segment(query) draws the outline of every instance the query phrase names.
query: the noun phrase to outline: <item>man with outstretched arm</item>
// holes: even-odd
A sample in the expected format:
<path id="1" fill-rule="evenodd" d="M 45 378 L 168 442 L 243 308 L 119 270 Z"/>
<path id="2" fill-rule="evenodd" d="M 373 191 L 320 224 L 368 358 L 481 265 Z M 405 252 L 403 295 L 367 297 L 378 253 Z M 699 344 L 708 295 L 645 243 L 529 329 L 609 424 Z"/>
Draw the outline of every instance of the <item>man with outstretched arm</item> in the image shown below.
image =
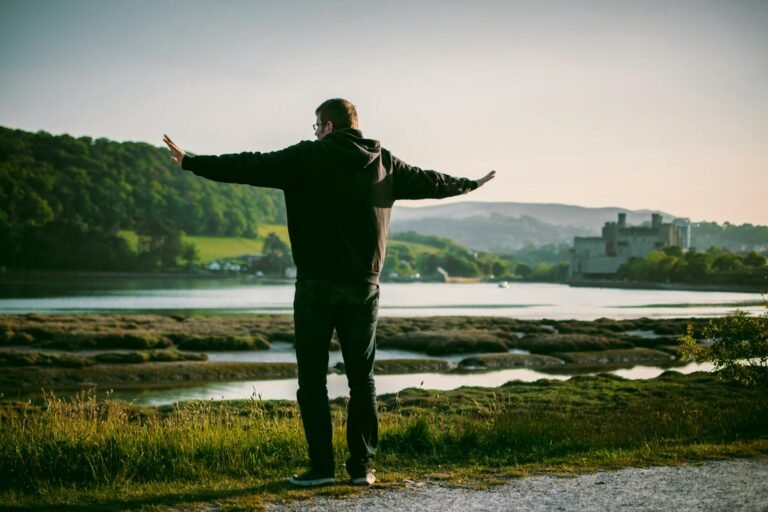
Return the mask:
<path id="1" fill-rule="evenodd" d="M 460 178 L 407 165 L 383 148 L 377 140 L 364 138 L 359 128 L 356 109 L 348 100 L 332 99 L 322 103 L 316 110 L 315 141 L 305 141 L 278 151 L 206 156 L 189 156 L 165 134 L 164 141 L 171 151 L 171 160 L 184 169 L 211 180 L 282 189 L 285 195 L 288 229 L 297 276 L 294 304 L 295 344 L 299 372 L 297 396 L 308 446 L 310 466 L 306 472 L 289 478 L 292 484 L 302 486 L 324 485 L 335 481 L 335 465 L 332 444 L 332 425 L 326 383 L 331 335 L 335 329 L 340 343 L 350 390 L 346 434 L 349 453 L 346 468 L 353 484 L 370 485 L 376 480 L 371 465 L 378 443 L 378 419 L 373 367 L 375 355 L 375 334 L 378 316 L 379 277 L 384 261 L 391 209 L 396 199 L 442 198 L 468 193 L 494 178 L 495 170 L 476 180 Z"/>

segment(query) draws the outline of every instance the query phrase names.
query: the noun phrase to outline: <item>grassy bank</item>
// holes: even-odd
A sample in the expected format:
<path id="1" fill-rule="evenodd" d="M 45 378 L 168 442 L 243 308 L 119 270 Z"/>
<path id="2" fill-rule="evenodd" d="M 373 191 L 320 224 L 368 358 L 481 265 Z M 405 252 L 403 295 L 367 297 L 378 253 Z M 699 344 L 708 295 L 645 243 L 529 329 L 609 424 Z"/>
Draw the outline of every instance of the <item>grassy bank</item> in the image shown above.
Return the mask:
<path id="1" fill-rule="evenodd" d="M 571 472 L 641 464 L 668 464 L 713 457 L 768 455 L 768 397 L 763 391 L 726 384 L 707 374 L 680 375 L 671 372 L 651 381 L 628 381 L 615 377 L 578 377 L 565 382 L 544 380 L 533 383 L 511 383 L 496 389 L 464 388 L 450 392 L 410 390 L 380 398 L 381 423 L 380 454 L 376 461 L 382 486 L 396 486 L 404 478 L 485 484 L 528 473 Z M 345 494 L 357 491 L 342 484 L 318 491 L 292 491 L 282 482 L 305 463 L 305 448 L 297 406 L 292 402 L 251 401 L 188 403 L 177 407 L 143 408 L 85 395 L 69 403 L 48 395 L 46 404 L 5 403 L 0 414 L 0 502 L 7 507 L 82 510 L 189 508 L 211 501 L 233 510 L 315 492 Z M 343 400 L 336 400 L 333 411 L 339 477 L 344 472 Z"/>
<path id="2" fill-rule="evenodd" d="M 0 367 L 20 367 L 37 366 L 48 367 L 81 368 L 98 364 L 136 364 L 152 362 L 207 361 L 207 354 L 191 353 L 186 353 L 173 349 L 166 350 L 156 350 L 121 352 L 107 352 L 90 356 L 24 351 L 16 351 L 0 352 Z"/>
<path id="3" fill-rule="evenodd" d="M 585 351 L 639 347 L 649 348 L 676 344 L 676 338 L 686 334 L 687 324 L 694 324 L 694 335 L 698 335 L 709 320 L 692 318 L 672 319 L 652 319 L 644 318 L 618 321 L 607 319 L 591 321 L 520 320 L 512 318 L 459 316 L 451 317 L 380 318 L 376 342 L 380 347 L 410 350 L 431 355 L 439 355 L 472 352 L 504 352 L 511 348 L 528 350 L 534 353 Z M 289 315 L 125 314 L 101 314 L 59 315 L 30 314 L 26 315 L 0 315 L 0 346 L 29 346 L 77 351 L 99 349 L 151 349 L 186 345 L 197 350 L 267 349 L 271 342 L 293 342 L 293 320 Z M 649 333 L 651 337 L 637 336 L 638 332 Z"/>
<path id="4" fill-rule="evenodd" d="M 6 367 L 0 369 L 0 390 L 11 396 L 18 392 L 26 393 L 44 389 L 51 389 L 64 391 L 81 390 L 96 386 L 100 389 L 126 390 L 131 389 L 163 388 L 196 385 L 213 382 L 220 382 L 269 379 L 284 379 L 296 377 L 298 373 L 296 363 L 288 362 L 163 362 L 161 363 L 127 364 L 102 364 L 78 368 L 54 367 Z"/>

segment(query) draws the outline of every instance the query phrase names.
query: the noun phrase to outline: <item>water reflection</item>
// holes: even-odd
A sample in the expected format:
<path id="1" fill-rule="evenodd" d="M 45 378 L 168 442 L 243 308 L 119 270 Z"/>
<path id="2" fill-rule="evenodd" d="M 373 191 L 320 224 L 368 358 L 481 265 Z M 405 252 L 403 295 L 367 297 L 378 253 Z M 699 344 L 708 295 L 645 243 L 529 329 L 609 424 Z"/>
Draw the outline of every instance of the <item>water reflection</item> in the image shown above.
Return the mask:
<path id="1" fill-rule="evenodd" d="M 256 397 L 264 400 L 279 399 L 295 400 L 297 385 L 296 378 L 277 380 L 249 381 L 207 385 L 182 389 L 127 391 L 115 392 L 114 397 L 144 405 L 159 406 L 187 400 L 224 400 L 245 399 Z M 394 393 L 410 387 L 439 390 L 450 390 L 464 386 L 497 387 L 511 381 L 533 382 L 540 379 L 567 380 L 572 375 L 555 375 L 527 369 L 508 369 L 489 372 L 444 374 L 440 373 L 424 373 L 401 375 L 382 375 L 376 377 L 377 395 Z M 630 379 L 648 379 L 657 377 L 669 369 L 655 367 L 636 366 L 630 369 L 621 369 L 604 372 Z M 330 398 L 345 397 L 349 395 L 345 376 L 331 373 L 328 377 L 328 390 Z M 687 365 L 673 368 L 674 371 L 687 374 L 697 371 L 712 371 L 712 364 L 691 363 Z"/>

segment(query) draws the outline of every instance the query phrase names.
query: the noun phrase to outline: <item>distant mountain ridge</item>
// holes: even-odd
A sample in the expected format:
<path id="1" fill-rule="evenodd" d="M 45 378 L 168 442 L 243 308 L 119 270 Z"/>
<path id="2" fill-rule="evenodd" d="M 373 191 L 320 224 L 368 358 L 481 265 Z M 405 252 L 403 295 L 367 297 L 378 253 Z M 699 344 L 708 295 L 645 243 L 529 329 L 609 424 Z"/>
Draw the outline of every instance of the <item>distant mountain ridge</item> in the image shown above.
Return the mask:
<path id="1" fill-rule="evenodd" d="M 653 210 L 632 210 L 616 207 L 593 208 L 559 204 L 496 202 L 492 203 L 478 202 L 464 202 L 424 207 L 394 207 L 390 229 L 394 232 L 413 231 L 423 234 L 450 238 L 477 250 L 500 252 L 514 251 L 529 245 L 538 246 L 550 244 L 572 244 L 574 236 L 599 236 L 605 222 L 616 221 L 619 213 L 626 213 L 628 225 L 639 225 L 649 222 L 653 213 L 661 213 L 667 222 L 677 217 L 670 214 Z"/>
<path id="2" fill-rule="evenodd" d="M 582 230 L 589 230 L 598 235 L 604 223 L 617 220 L 618 213 L 625 213 L 627 217 L 627 224 L 638 225 L 650 220 L 652 213 L 660 213 L 668 221 L 679 216 L 657 210 L 633 210 L 617 207 L 587 207 L 554 203 L 483 202 L 464 202 L 422 207 L 412 207 L 396 206 L 393 211 L 392 220 L 393 225 L 431 218 L 454 219 L 464 219 L 472 217 L 490 217 L 495 214 L 505 217 L 518 218 L 526 216 L 534 218 L 544 223 L 563 227 L 568 226 Z"/>
<path id="3" fill-rule="evenodd" d="M 596 208 L 559 204 L 496 202 L 462 202 L 423 207 L 410 207 L 396 206 L 393 210 L 391 228 L 392 233 L 410 231 L 428 235 L 449 238 L 476 250 L 504 253 L 512 252 L 530 245 L 535 246 L 564 244 L 572 246 L 574 236 L 599 236 L 605 222 L 616 222 L 619 213 L 625 213 L 628 226 L 639 226 L 650 222 L 652 213 L 661 214 L 664 222 L 670 222 L 679 216 L 656 210 L 633 210 L 617 207 L 604 207 Z M 749 224 L 738 226 L 726 223 L 722 225 L 712 222 L 691 222 L 691 239 L 692 247 L 703 250 L 713 247 L 739 252 L 756 251 L 768 254 L 768 227 Z"/>

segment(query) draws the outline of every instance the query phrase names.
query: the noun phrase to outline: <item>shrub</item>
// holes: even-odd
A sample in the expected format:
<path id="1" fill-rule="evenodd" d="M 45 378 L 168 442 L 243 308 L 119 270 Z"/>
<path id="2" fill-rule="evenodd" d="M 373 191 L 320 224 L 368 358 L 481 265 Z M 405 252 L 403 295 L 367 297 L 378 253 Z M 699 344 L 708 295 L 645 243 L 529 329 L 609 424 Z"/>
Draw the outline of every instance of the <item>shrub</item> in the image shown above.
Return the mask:
<path id="1" fill-rule="evenodd" d="M 712 363 L 719 374 L 727 379 L 731 379 L 746 385 L 768 385 L 768 302 L 766 302 L 766 312 L 760 316 L 752 316 L 738 309 L 734 314 L 710 322 L 703 329 L 702 335 L 706 339 L 710 340 L 712 344 L 701 344 L 694 338 L 694 325 L 688 325 L 688 333 L 679 339 L 686 357 Z"/>

